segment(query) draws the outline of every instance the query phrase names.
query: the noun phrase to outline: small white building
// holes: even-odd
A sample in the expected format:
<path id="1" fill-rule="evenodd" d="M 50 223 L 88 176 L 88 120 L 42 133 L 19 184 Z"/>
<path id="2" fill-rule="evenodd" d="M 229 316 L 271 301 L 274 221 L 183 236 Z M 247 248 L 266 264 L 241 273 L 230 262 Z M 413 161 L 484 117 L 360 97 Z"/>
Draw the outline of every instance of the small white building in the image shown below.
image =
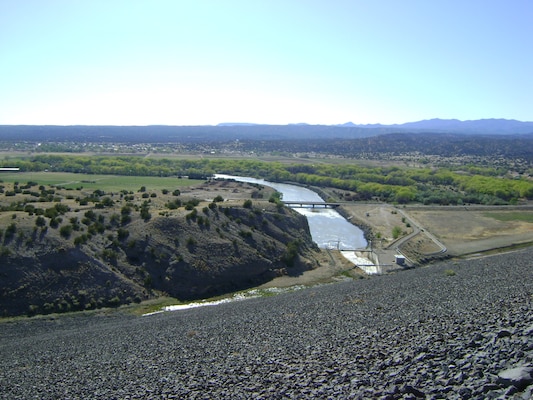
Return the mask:
<path id="1" fill-rule="evenodd" d="M 395 255 L 395 261 L 397 265 L 405 265 L 405 256 L 401 255 Z"/>

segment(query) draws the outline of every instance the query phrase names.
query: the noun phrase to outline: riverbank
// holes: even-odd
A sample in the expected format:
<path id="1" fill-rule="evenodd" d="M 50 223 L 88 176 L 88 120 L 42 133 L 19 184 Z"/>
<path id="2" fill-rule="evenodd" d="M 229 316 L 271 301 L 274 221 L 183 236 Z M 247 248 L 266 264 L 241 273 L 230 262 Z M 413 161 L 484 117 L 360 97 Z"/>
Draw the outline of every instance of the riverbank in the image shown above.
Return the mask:
<path id="1" fill-rule="evenodd" d="M 315 255 L 319 264 L 314 269 L 299 271 L 295 274 L 276 277 L 270 281 L 265 283 L 258 287 L 259 289 L 276 288 L 276 287 L 283 288 L 302 285 L 305 286 L 312 286 L 317 284 L 330 283 L 348 279 L 363 279 L 366 275 L 362 270 L 358 268 L 337 250 L 322 249 L 319 255 Z"/>
<path id="2" fill-rule="evenodd" d="M 312 398 L 499 398 L 524 399 L 533 396 L 531 372 L 533 360 L 533 274 L 530 264 L 533 248 L 477 260 L 448 261 L 399 273 L 343 282 L 269 297 L 142 317 L 121 314 L 53 316 L 0 324 L 0 384 L 3 396 L 10 399 L 43 398 L 99 399 L 108 398 Z"/>

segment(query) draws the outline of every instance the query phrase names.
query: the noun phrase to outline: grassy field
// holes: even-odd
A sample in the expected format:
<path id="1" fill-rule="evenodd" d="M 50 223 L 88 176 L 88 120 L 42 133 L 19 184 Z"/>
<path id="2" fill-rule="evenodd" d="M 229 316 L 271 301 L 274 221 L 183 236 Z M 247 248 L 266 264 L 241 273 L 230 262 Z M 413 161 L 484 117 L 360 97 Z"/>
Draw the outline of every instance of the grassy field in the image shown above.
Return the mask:
<path id="1" fill-rule="evenodd" d="M 533 213 L 529 212 L 519 212 L 512 211 L 508 212 L 492 212 L 486 213 L 483 215 L 502 221 L 519 221 L 533 223 Z"/>
<path id="2" fill-rule="evenodd" d="M 49 186 L 51 185 L 74 189 L 82 187 L 85 189 L 99 189 L 105 191 L 117 191 L 121 190 L 136 191 L 145 186 L 147 190 L 159 190 L 164 189 L 173 190 L 180 187 L 193 185 L 204 181 L 200 180 L 180 179 L 173 177 L 122 176 L 110 175 L 96 175 L 72 173 L 54 172 L 20 172 L 18 173 L 2 173 L 0 176 L 0 181 L 9 183 L 18 182 L 21 184 L 31 181 L 43 185 Z"/>

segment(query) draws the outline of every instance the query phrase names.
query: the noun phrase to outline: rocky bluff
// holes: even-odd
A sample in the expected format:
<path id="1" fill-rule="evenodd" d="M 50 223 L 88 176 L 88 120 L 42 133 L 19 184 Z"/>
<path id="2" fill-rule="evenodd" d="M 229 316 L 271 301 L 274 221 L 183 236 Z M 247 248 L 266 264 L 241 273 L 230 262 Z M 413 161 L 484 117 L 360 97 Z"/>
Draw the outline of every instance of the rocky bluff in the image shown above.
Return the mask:
<path id="1" fill-rule="evenodd" d="M 113 306 L 164 296 L 170 296 L 182 300 L 200 299 L 256 286 L 282 274 L 296 274 L 316 266 L 319 250 L 312 240 L 305 217 L 275 202 L 238 199 L 233 201 L 199 202 L 196 206 L 160 209 L 157 215 L 152 207 L 150 215 L 133 216 L 126 224 L 105 222 L 100 228 L 91 229 L 96 223 L 90 224 L 83 215 L 89 215 L 97 220 L 113 221 L 112 210 L 102 209 L 93 214 L 81 210 L 67 211 L 61 220 L 79 225 L 74 231 L 59 229 L 37 229 L 28 222 L 25 229 L 23 222 L 29 218 L 25 214 L 18 217 L 17 233 L 5 238 L 0 257 L 0 315 L 5 316 L 71 311 Z"/>

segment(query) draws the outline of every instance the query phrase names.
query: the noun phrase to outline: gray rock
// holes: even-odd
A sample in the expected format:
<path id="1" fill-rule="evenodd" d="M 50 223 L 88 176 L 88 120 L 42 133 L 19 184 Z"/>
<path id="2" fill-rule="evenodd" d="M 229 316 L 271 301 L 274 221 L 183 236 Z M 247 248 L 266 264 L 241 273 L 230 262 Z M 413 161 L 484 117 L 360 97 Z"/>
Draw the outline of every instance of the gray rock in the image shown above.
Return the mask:
<path id="1" fill-rule="evenodd" d="M 498 383 L 504 386 L 514 386 L 520 390 L 524 389 L 529 385 L 533 383 L 533 367 L 522 366 L 501 371 L 498 375 Z"/>
<path id="2" fill-rule="evenodd" d="M 458 394 L 460 395 L 461 399 L 470 399 L 472 396 L 473 389 L 467 387 L 463 387 L 459 389 Z"/>
<path id="3" fill-rule="evenodd" d="M 120 313 L 94 313 L 82 315 L 40 317 L 0 323 L 0 398 L 13 399 L 42 398 L 185 398 L 189 399 L 222 398 L 240 399 L 315 398 L 363 399 L 368 398 L 460 398 L 485 399 L 506 398 L 523 399 L 531 397 L 532 339 L 527 330 L 533 325 L 533 270 L 530 262 L 533 252 L 532 248 L 499 256 L 437 264 L 390 275 L 315 287 L 274 296 L 141 317 Z M 444 271 L 451 268 L 458 272 L 455 280 L 444 279 Z M 365 301 L 346 301 L 355 298 Z"/>
<path id="4" fill-rule="evenodd" d="M 501 338 L 508 337 L 512 336 L 512 333 L 508 330 L 505 329 L 500 331 L 497 334 L 497 338 Z"/>

